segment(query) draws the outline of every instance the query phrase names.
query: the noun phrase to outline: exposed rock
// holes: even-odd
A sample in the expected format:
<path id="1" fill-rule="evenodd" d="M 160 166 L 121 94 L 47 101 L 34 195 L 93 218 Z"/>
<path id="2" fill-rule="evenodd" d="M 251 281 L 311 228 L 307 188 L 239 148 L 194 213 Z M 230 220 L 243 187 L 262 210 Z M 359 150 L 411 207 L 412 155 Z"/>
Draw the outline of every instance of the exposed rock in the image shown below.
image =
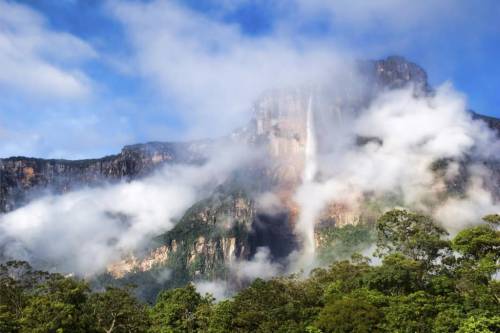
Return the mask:
<path id="1" fill-rule="evenodd" d="M 176 251 L 171 248 L 167 246 L 161 246 L 151 251 L 148 255 L 141 259 L 139 259 L 134 255 L 132 254 L 128 257 L 122 260 L 112 264 L 107 267 L 107 272 L 115 278 L 121 278 L 128 274 L 135 272 L 145 272 L 150 270 L 158 266 L 164 265 L 167 261 L 170 253 Z"/>
<path id="2" fill-rule="evenodd" d="M 404 58 L 399 56 L 391 56 L 382 60 L 374 61 L 375 77 L 377 85 L 380 87 L 391 89 L 396 89 L 405 87 L 410 83 L 415 85 L 417 89 L 423 92 L 427 92 L 431 90 L 428 84 L 426 72 L 421 67 L 414 63 L 408 61 Z"/>
<path id="3" fill-rule="evenodd" d="M 325 208 L 319 218 L 319 226 L 326 224 L 335 226 L 340 227 L 347 225 L 356 225 L 360 223 L 361 217 L 359 212 L 351 208 L 344 204 L 338 203 L 331 203 Z"/>
<path id="4" fill-rule="evenodd" d="M 166 143 L 154 142 L 123 147 L 120 154 L 109 156 L 99 159 L 77 160 L 52 160 L 22 157 L 15 157 L 0 159 L 0 213 L 10 211 L 26 203 L 36 196 L 49 190 L 55 193 L 62 193 L 83 185 L 88 186 L 93 186 L 120 180 L 128 180 L 146 175 L 165 163 L 201 163 L 205 158 L 206 151 L 212 143 L 211 141 L 201 141 L 190 143 Z"/>

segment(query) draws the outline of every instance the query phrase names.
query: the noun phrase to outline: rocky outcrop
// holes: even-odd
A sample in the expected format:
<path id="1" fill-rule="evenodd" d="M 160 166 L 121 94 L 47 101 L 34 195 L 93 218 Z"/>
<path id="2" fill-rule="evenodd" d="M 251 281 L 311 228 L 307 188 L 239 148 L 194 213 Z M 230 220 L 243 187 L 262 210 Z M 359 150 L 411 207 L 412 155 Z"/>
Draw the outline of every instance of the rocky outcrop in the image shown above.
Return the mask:
<path id="1" fill-rule="evenodd" d="M 427 75 L 424 69 L 414 63 L 410 62 L 404 58 L 399 56 L 391 56 L 385 59 L 374 61 L 372 63 L 374 70 L 373 74 L 375 79 L 376 85 L 381 88 L 394 89 L 402 88 L 410 84 L 415 85 L 416 89 L 423 92 L 428 92 L 431 90 L 427 80 Z"/>
<path id="2" fill-rule="evenodd" d="M 228 185 L 220 188 L 210 198 L 200 201 L 187 211 L 175 227 L 164 234 L 156 237 L 150 251 L 141 256 L 131 255 L 108 267 L 108 273 L 117 278 L 122 278 L 128 274 L 145 272 L 160 267 L 169 267 L 173 272 L 173 278 L 168 283 L 182 283 L 195 279 L 204 278 L 208 279 L 221 278 L 227 278 L 227 269 L 226 265 L 237 260 L 248 259 L 251 255 L 252 248 L 249 241 L 256 210 L 254 202 L 242 191 Z"/>
<path id="3" fill-rule="evenodd" d="M 145 257 L 140 259 L 135 256 L 137 255 L 131 254 L 127 257 L 108 266 L 107 272 L 115 278 L 123 278 L 125 275 L 138 272 L 146 272 L 156 267 L 161 266 L 166 264 L 168 259 L 171 252 L 175 252 L 176 248 L 172 248 L 165 246 L 160 246 L 149 253 Z"/>
<path id="4" fill-rule="evenodd" d="M 119 154 L 105 157 L 100 159 L 71 160 L 44 159 L 21 157 L 15 157 L 0 159 L 0 213 L 10 211 L 26 203 L 38 195 L 48 191 L 56 193 L 62 193 L 81 186 L 92 186 L 119 180 L 128 180 L 146 175 L 162 165 L 169 163 L 201 163 L 205 158 L 206 151 L 213 142 L 207 141 L 189 143 L 165 143 L 155 142 L 133 145 L 124 147 Z"/>

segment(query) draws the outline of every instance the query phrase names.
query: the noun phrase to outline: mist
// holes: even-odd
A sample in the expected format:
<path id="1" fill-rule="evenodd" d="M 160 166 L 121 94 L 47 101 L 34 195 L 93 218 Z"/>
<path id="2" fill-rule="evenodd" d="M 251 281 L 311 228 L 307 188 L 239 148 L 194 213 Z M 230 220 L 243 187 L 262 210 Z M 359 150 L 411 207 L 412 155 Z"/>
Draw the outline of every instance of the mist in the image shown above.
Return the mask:
<path id="1" fill-rule="evenodd" d="M 0 216 L 0 239 L 4 257 L 25 260 L 46 268 L 87 276 L 103 272 L 107 265 L 148 245 L 152 237 L 171 229 L 187 209 L 197 201 L 210 194 L 213 189 L 227 178 L 233 170 L 246 164 L 254 157 L 251 151 L 242 147 L 225 146 L 219 153 L 214 153 L 209 161 L 201 166 L 185 165 L 167 165 L 147 178 L 92 188 L 83 188 L 64 194 L 43 196 L 12 212 Z"/>
<path id="2" fill-rule="evenodd" d="M 22 6 L 0 2 L 0 8 L 14 7 L 21 22 L 34 21 L 32 28 L 16 30 L 20 23 L 6 14 L 0 17 L 14 31 L 0 36 L 18 46 L 11 54 L 28 54 L 26 63 L 19 62 L 19 56 L 6 57 L 0 54 L 0 61 L 8 71 L 0 76 L 0 84 L 29 94 L 76 100 L 109 97 L 104 94 L 96 97 L 103 90 L 87 72 L 75 69 L 83 60 L 116 57 L 110 66 L 127 78 L 139 78 L 146 92 L 142 98 L 169 116 L 172 125 L 147 116 L 147 107 L 119 100 L 108 107 L 132 110 L 129 115 L 107 119 L 105 111 L 93 116 L 62 112 L 56 113 L 58 131 L 53 129 L 54 121 L 45 121 L 44 135 L 29 139 L 30 128 L 8 135 L 0 126 L 0 137 L 11 137 L 0 152 L 17 153 L 24 146 L 35 152 L 44 138 L 62 142 L 63 151 L 78 151 L 83 142 L 92 147 L 107 141 L 115 145 L 130 144 L 139 137 L 120 126 L 134 122 L 126 116 L 144 113 L 146 138 L 158 140 L 229 136 L 236 130 L 248 129 L 254 115 L 252 106 L 259 98 L 276 90 L 303 90 L 308 92 L 305 147 L 302 179 L 291 192 L 299 215 L 293 227 L 301 246 L 281 263 L 274 262 L 268 248 L 259 248 L 253 257 L 234 261 L 227 267 L 232 277 L 244 281 L 311 269 L 315 266 L 315 232 L 320 215 L 329 204 L 338 203 L 361 216 L 367 200 L 376 200 L 384 210 L 399 206 L 431 215 L 451 233 L 479 222 L 482 215 L 500 212 L 499 185 L 483 161 L 499 161 L 500 139 L 483 121 L 473 119 L 466 98 L 448 82 L 425 94 L 411 86 L 395 90 L 373 89 L 373 78 L 361 72 L 354 54 L 366 54 L 342 43 L 340 38 L 327 40 L 295 33 L 307 19 L 302 17 L 292 24 L 279 23 L 265 35 L 248 35 L 238 25 L 198 12 L 176 1 L 156 1 L 145 2 L 107 1 L 106 13 L 122 30 L 127 50 L 122 54 L 102 54 L 102 49 L 70 34 L 55 33 L 41 15 Z M 91 188 L 83 187 L 68 193 L 46 195 L 0 217 L 0 248 L 4 257 L 27 260 L 41 267 L 86 276 L 100 274 L 109 265 L 148 246 L 151 238 L 170 230 L 193 204 L 207 197 L 235 171 L 271 157 L 255 153 L 266 150 L 265 143 L 253 142 L 252 148 L 240 141 L 231 146 L 218 147 L 204 165 L 168 165 L 144 178 Z M 410 6 L 400 1 L 385 1 L 363 12 L 343 0 L 327 6 L 323 2 L 297 0 L 299 15 L 310 15 L 319 11 L 329 17 L 341 15 L 336 24 L 353 34 L 378 28 L 382 17 L 385 31 L 411 31 L 425 19 L 434 26 L 441 24 L 442 16 L 431 4 Z M 256 193 L 257 209 L 273 215 L 287 208 L 281 197 L 266 188 L 265 193 Z M 198 281 L 199 291 L 210 291 L 219 299 L 228 295 L 226 282 Z M 463 193 L 450 194 L 449 186 L 456 183 L 464 185 Z M 60 53 L 48 48 L 40 40 L 53 41 Z M 50 147 L 48 156 L 61 156 L 56 148 Z M 449 8 L 453 2 L 445 1 L 438 8 Z M 163 281 L 170 278 L 169 270 L 159 278 Z M 24 79 L 26 72 L 33 74 L 30 80 Z M 440 169 L 436 171 L 436 162 L 443 162 Z"/>
<path id="3" fill-rule="evenodd" d="M 466 226 L 481 223 L 481 216 L 500 211 L 500 204 L 491 189 L 499 191 L 491 174 L 482 164 L 487 160 L 497 160 L 500 152 L 500 139 L 484 122 L 473 119 L 467 108 L 465 97 L 454 89 L 449 83 L 445 83 L 428 95 L 417 94 L 414 87 L 382 92 L 365 108 L 361 108 L 357 113 L 343 118 L 342 131 L 324 136 L 317 134 L 318 145 L 327 146 L 329 150 L 317 153 L 316 160 L 318 171 L 315 180 L 306 179 L 297 190 L 295 198 L 301 209 L 296 228 L 309 252 L 301 261 L 308 262 L 314 257 L 314 238 L 315 226 L 321 213 L 329 203 L 336 202 L 347 206 L 350 210 L 361 214 L 363 205 L 368 198 L 376 200 L 387 210 L 399 206 L 431 215 L 450 232 L 455 232 Z M 464 194 L 452 196 L 448 193 L 447 182 L 465 182 Z M 433 167 L 436 162 L 448 160 L 440 177 Z M 465 165 L 467 177 L 459 172 L 460 165 Z M 397 198 L 397 202 L 387 201 L 388 196 Z M 359 138 L 367 138 L 365 143 L 359 144 Z M 335 140 L 335 146 L 323 141 Z"/>
<path id="4" fill-rule="evenodd" d="M 281 264 L 273 262 L 268 248 L 259 248 L 253 258 L 232 262 L 228 268 L 237 280 L 248 281 L 258 277 L 266 278 L 299 270 L 308 271 L 318 264 L 315 260 L 315 229 L 320 215 L 328 204 L 340 203 L 356 214 L 362 214 L 366 199 L 377 200 L 385 210 L 397 205 L 431 215 L 451 233 L 479 221 L 483 215 L 500 211 L 500 205 L 493 192 L 499 184 L 487 184 L 493 177 L 481 161 L 497 159 L 500 148 L 498 137 L 483 121 L 475 120 L 467 109 L 466 99 L 447 82 L 428 95 L 418 94 L 413 86 L 396 90 L 383 90 L 371 95 L 367 90 L 370 79 L 363 76 L 353 67 L 336 73 L 351 73 L 343 86 L 334 84 L 330 79 L 313 89 L 307 103 L 307 142 L 304 153 L 305 164 L 301 184 L 295 189 L 294 200 L 298 206 L 299 215 L 295 225 L 295 232 L 302 245 Z M 65 194 L 44 196 L 22 207 L 0 217 L 0 239 L 5 257 L 27 260 L 44 267 L 89 276 L 103 272 L 108 265 L 147 246 L 152 237 L 170 230 L 192 204 L 210 195 L 215 187 L 223 183 L 233 171 L 249 166 L 262 159 L 263 146 L 254 144 L 251 151 L 241 141 L 229 146 L 219 146 L 204 165 L 168 165 L 145 178 L 94 188 L 82 188 Z M 257 209 L 271 214 L 283 210 L 283 201 L 272 192 L 264 192 L 256 196 Z M 465 191 L 460 195 L 448 195 L 447 182 L 465 182 Z M 436 161 L 448 161 L 438 175 L 433 168 Z M 222 287 L 203 283 L 201 289 L 213 287 L 220 298 Z M 396 197 L 398 202 L 386 201 L 387 197 Z M 361 145 L 359 138 L 367 138 Z M 463 177 L 463 166 L 468 177 Z"/>
<path id="5" fill-rule="evenodd" d="M 181 137 L 183 139 L 223 135 L 237 127 L 245 125 L 251 116 L 251 104 L 264 92 L 275 89 L 290 88 L 325 80 L 334 73 L 354 68 L 352 58 L 348 56 L 348 51 L 327 43 L 320 43 L 310 38 L 290 40 L 278 31 L 266 36 L 246 36 L 238 26 L 205 17 L 199 13 L 173 1 L 154 1 L 147 3 L 126 3 L 112 0 L 108 6 L 110 11 L 124 28 L 129 37 L 133 52 L 129 60 L 138 70 L 138 74 L 152 83 L 153 89 L 162 96 L 163 100 L 173 105 L 186 128 Z M 215 114 L 219 117 L 216 123 L 210 121 Z"/>

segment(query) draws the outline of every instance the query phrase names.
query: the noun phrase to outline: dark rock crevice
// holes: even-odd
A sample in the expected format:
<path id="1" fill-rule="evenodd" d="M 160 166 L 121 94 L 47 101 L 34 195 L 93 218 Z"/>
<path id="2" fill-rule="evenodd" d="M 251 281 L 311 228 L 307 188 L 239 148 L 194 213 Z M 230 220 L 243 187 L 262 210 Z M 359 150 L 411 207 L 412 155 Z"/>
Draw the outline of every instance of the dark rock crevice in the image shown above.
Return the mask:
<path id="1" fill-rule="evenodd" d="M 290 221 L 289 212 L 282 212 L 273 214 L 257 213 L 252 225 L 252 230 L 249 235 L 250 257 L 253 257 L 259 247 L 265 247 L 269 248 L 271 260 L 276 261 L 283 261 L 294 250 L 298 249 L 298 242 Z"/>

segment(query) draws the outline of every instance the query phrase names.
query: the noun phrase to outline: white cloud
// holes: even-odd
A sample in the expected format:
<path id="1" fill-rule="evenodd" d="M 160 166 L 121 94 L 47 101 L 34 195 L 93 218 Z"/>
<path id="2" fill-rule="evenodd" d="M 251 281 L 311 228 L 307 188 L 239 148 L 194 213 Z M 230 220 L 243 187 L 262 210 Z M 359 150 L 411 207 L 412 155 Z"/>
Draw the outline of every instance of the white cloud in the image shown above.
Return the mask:
<path id="1" fill-rule="evenodd" d="M 226 299 L 231 296 L 228 287 L 227 281 L 219 280 L 213 281 L 196 281 L 194 284 L 198 293 L 202 294 L 200 295 L 210 294 L 217 300 L 215 301 L 220 301 Z"/>
<path id="2" fill-rule="evenodd" d="M 0 216 L 0 242 L 4 248 L 6 256 L 19 259 L 26 259 L 37 264 L 53 265 L 59 270 L 84 274 L 91 274 L 102 271 L 108 264 L 119 259 L 123 255 L 138 249 L 153 236 L 166 231 L 173 227 L 177 218 L 198 199 L 206 194 L 207 187 L 212 188 L 222 182 L 233 169 L 244 164 L 252 158 L 251 154 L 240 146 L 238 150 L 227 148 L 213 155 L 211 160 L 202 166 L 167 166 L 148 178 L 97 188 L 86 188 L 61 195 L 49 195 L 33 201 L 29 204 L 10 213 Z"/>
<path id="3" fill-rule="evenodd" d="M 457 162 L 489 158 L 499 159 L 500 141 L 492 131 L 481 121 L 474 121 L 467 111 L 463 96 L 454 91 L 450 85 L 445 84 L 437 89 L 434 95 L 417 98 L 410 89 L 385 92 L 376 98 L 366 110 L 361 110 L 359 115 L 343 126 L 351 131 L 341 133 L 342 137 L 325 137 L 318 133 L 318 140 L 338 140 L 344 144 L 336 146 L 332 151 L 319 153 L 317 157 L 319 166 L 320 180 L 305 183 L 297 190 L 296 199 L 300 206 L 300 217 L 295 228 L 303 238 L 306 250 L 313 256 L 314 246 L 314 226 L 319 215 L 327 203 L 336 202 L 345 204 L 355 212 L 359 211 L 365 192 L 381 199 L 386 194 L 395 194 L 406 207 L 433 215 L 450 230 L 455 230 L 465 225 L 479 222 L 483 214 L 498 212 L 499 205 L 482 185 L 482 181 L 492 179 L 490 175 L 469 162 L 468 173 L 471 177 L 464 198 L 443 200 L 446 196 L 446 187 L 444 181 L 436 176 L 430 166 L 439 159 L 452 159 Z M 380 140 L 360 146 L 355 143 L 358 136 L 376 138 Z M 445 173 L 446 178 L 457 174 L 457 163 L 451 163 Z M 394 203 L 388 203 L 387 209 L 393 208 Z"/>
<path id="4" fill-rule="evenodd" d="M 168 1 L 154 1 L 147 3 L 127 3 L 115 1 L 110 4 L 110 9 L 120 22 L 124 25 L 134 49 L 134 56 L 130 66 L 137 66 L 138 72 L 152 83 L 168 101 L 174 101 L 184 120 L 194 135 L 215 135 L 226 134 L 236 126 L 244 124 L 252 103 L 262 92 L 273 88 L 296 85 L 332 75 L 332 67 L 339 68 L 340 57 L 328 46 L 316 44 L 312 41 L 291 40 L 287 37 L 274 34 L 261 37 L 254 37 L 243 34 L 237 25 L 222 22 Z"/>
<path id="5" fill-rule="evenodd" d="M 26 6 L 2 0 L 0 4 L 0 68 L 0 87 L 14 90 L 29 94 L 29 96 L 67 98 L 81 97 L 89 94 L 91 90 L 91 81 L 75 64 L 97 56 L 96 52 L 88 43 L 73 35 L 52 30 L 43 16 Z"/>
<path id="6" fill-rule="evenodd" d="M 284 205 L 279 196 L 274 193 L 270 192 L 265 192 L 261 194 L 256 198 L 256 205 L 258 210 L 264 212 L 268 214 L 272 214 L 281 212 L 285 209 Z"/>
<path id="7" fill-rule="evenodd" d="M 282 267 L 276 263 L 271 262 L 270 256 L 270 252 L 269 248 L 265 247 L 259 247 L 253 258 L 247 261 L 238 261 L 231 263 L 229 267 L 232 274 L 237 277 L 241 281 L 251 281 L 257 278 L 268 279 L 278 275 Z"/>
<path id="8" fill-rule="evenodd" d="M 500 202 L 494 199 L 492 193 L 488 191 L 484 185 L 484 182 L 492 179 L 492 175 L 481 166 L 474 165 L 473 176 L 468 187 L 466 192 L 463 197 L 457 198 L 448 198 L 442 205 L 438 206 L 434 214 L 436 219 L 443 222 L 451 233 L 454 234 L 467 227 L 482 222 L 481 217 L 486 215 L 500 212 Z"/>

